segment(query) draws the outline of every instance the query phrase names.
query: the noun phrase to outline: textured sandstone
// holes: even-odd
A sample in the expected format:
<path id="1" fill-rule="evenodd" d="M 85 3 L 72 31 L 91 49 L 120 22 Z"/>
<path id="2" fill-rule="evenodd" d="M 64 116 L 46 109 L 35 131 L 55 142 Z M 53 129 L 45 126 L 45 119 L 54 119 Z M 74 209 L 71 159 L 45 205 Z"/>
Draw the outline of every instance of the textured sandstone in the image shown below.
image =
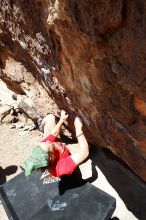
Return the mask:
<path id="1" fill-rule="evenodd" d="M 0 61 L 1 69 L 0 76 L 12 90 L 20 94 L 26 95 L 31 98 L 38 114 L 50 111 L 54 111 L 58 108 L 66 108 L 70 113 L 72 119 L 77 114 L 81 117 L 85 125 L 85 133 L 91 143 L 109 148 L 113 152 L 123 160 L 141 177 L 146 181 L 146 79 L 145 75 L 146 59 L 145 21 L 146 17 L 146 4 L 144 0 L 127 1 L 121 0 L 114 1 L 108 0 L 94 0 L 90 1 L 84 0 L 47 0 L 15 1 L 1 0 L 0 15 L 1 22 L 0 27 Z M 51 101 L 54 109 L 50 109 L 46 103 Z"/>

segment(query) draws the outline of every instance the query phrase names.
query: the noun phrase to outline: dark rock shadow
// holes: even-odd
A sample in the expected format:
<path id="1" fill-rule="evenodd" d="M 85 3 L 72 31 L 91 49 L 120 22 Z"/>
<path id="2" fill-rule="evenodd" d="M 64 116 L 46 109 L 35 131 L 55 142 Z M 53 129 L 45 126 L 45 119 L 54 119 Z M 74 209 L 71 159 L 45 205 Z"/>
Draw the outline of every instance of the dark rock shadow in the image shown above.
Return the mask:
<path id="1" fill-rule="evenodd" d="M 74 144 L 78 142 L 76 141 L 75 140 L 68 137 L 62 134 L 60 134 L 60 140 L 67 145 L 68 144 Z"/>
<path id="2" fill-rule="evenodd" d="M 145 206 L 146 202 L 146 183 L 139 178 L 128 166 L 127 164 L 126 164 L 117 157 L 111 153 L 112 152 L 107 149 L 99 149 L 95 147 L 93 147 L 92 146 L 90 155 L 91 159 L 95 166 L 97 165 L 113 188 L 115 189 L 121 198 L 124 202 L 129 211 L 131 211 L 137 218 L 141 220 L 145 220 L 146 218 L 146 210 Z"/>
<path id="3" fill-rule="evenodd" d="M 0 185 L 5 183 L 6 181 L 6 176 L 9 176 L 15 173 L 16 173 L 16 172 L 18 168 L 17 166 L 13 165 L 11 166 L 9 166 L 4 169 L 0 166 Z"/>
<path id="4" fill-rule="evenodd" d="M 111 218 L 111 220 L 120 220 L 120 219 L 116 217 L 112 217 L 114 218 Z"/>
<path id="5" fill-rule="evenodd" d="M 61 181 L 59 183 L 59 191 L 60 195 L 64 194 L 66 190 L 67 190 L 79 187 L 87 183 L 88 182 L 92 183 L 94 181 L 98 178 L 98 174 L 96 169 L 93 163 L 92 164 L 92 176 L 86 179 L 82 179 L 82 175 L 80 170 L 79 167 L 76 169 L 72 175 L 65 175 L 61 177 Z"/>

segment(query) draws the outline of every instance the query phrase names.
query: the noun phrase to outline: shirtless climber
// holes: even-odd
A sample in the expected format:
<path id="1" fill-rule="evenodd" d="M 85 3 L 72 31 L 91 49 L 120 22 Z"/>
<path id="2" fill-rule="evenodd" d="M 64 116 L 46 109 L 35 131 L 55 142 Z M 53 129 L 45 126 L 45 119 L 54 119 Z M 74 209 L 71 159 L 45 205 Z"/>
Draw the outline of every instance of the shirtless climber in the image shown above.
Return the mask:
<path id="1" fill-rule="evenodd" d="M 36 147 L 32 150 L 32 152 L 30 156 L 24 163 L 25 174 L 28 175 L 34 170 L 43 167 L 48 167 L 49 171 L 52 175 L 53 176 L 59 177 L 64 175 L 68 175 L 72 174 L 79 164 L 87 158 L 89 153 L 89 149 L 88 144 L 83 132 L 82 127 L 82 123 L 78 117 L 75 118 L 74 124 L 79 147 L 78 148 L 78 152 L 75 153 L 71 155 L 68 149 L 63 143 L 56 140 L 58 135 L 60 134 L 62 124 L 67 120 L 68 116 L 66 112 L 62 110 L 61 112 L 61 116 L 59 121 L 56 125 L 55 122 L 55 117 L 51 114 L 48 115 L 42 122 L 41 126 L 44 127 L 44 133 L 46 134 L 47 128 L 49 134 L 38 143 Z M 51 133 L 49 130 L 51 127 Z"/>

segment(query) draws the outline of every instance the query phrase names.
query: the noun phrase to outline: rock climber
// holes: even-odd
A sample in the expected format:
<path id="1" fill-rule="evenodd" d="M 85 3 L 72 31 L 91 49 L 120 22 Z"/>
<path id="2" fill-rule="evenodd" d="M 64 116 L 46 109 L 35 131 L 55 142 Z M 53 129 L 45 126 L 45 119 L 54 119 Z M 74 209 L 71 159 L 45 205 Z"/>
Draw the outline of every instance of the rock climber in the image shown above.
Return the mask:
<path id="1" fill-rule="evenodd" d="M 71 175 L 81 162 L 82 162 L 88 157 L 89 153 L 89 147 L 85 136 L 82 129 L 83 125 L 80 119 L 81 118 L 76 117 L 74 121 L 74 123 L 76 135 L 78 142 L 78 152 L 74 153 L 71 155 L 66 145 L 56 139 L 60 133 L 63 123 L 68 119 L 68 115 L 63 109 L 61 112 L 61 116 L 59 121 L 56 125 L 55 120 L 55 116 L 51 114 L 47 115 L 43 120 L 41 124 L 41 128 L 44 129 L 44 133 L 49 135 L 42 139 L 32 151 L 31 155 L 28 158 L 24 163 L 25 174 L 27 175 L 31 174 L 32 170 L 33 170 L 44 167 L 48 167 L 49 172 L 53 176 L 59 177 L 65 175 Z"/>

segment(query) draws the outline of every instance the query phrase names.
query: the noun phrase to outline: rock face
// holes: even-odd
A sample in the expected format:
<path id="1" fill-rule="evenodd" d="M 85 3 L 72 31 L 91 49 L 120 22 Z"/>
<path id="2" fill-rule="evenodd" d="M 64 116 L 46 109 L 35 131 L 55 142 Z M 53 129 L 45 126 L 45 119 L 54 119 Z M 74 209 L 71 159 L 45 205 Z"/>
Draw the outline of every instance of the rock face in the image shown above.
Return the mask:
<path id="1" fill-rule="evenodd" d="M 146 59 L 146 45 L 145 34 L 146 4 L 144 0 L 127 1 L 121 0 L 114 1 L 108 0 L 94 0 L 90 1 L 84 0 L 46 0 L 16 1 L 1 0 L 0 15 L 0 61 L 1 69 L 0 78 L 15 92 L 30 97 L 39 115 L 43 113 L 58 111 L 57 109 L 64 107 L 70 114 L 71 122 L 75 115 L 79 115 L 82 119 L 85 125 L 85 133 L 90 143 L 106 147 L 123 160 L 144 180 L 146 180 L 146 81 L 145 73 Z M 50 108 L 48 102 L 54 108 Z"/>
<path id="2" fill-rule="evenodd" d="M 57 106 L 53 100 L 49 97 L 50 91 L 49 87 L 46 84 L 46 73 L 50 67 L 47 63 L 53 66 L 52 61 L 52 57 L 50 57 L 51 51 L 49 44 L 49 38 L 44 26 L 40 17 L 41 12 L 39 6 L 33 0 L 30 4 L 28 1 L 0 1 L 1 10 L 0 13 L 1 24 L 0 25 L 0 61 L 1 69 L 0 76 L 2 80 L 6 83 L 8 87 L 16 93 L 22 95 L 26 95 L 32 99 L 33 104 L 36 109 L 38 114 L 48 112 L 57 112 Z M 51 102 L 52 107 L 49 106 Z"/>

